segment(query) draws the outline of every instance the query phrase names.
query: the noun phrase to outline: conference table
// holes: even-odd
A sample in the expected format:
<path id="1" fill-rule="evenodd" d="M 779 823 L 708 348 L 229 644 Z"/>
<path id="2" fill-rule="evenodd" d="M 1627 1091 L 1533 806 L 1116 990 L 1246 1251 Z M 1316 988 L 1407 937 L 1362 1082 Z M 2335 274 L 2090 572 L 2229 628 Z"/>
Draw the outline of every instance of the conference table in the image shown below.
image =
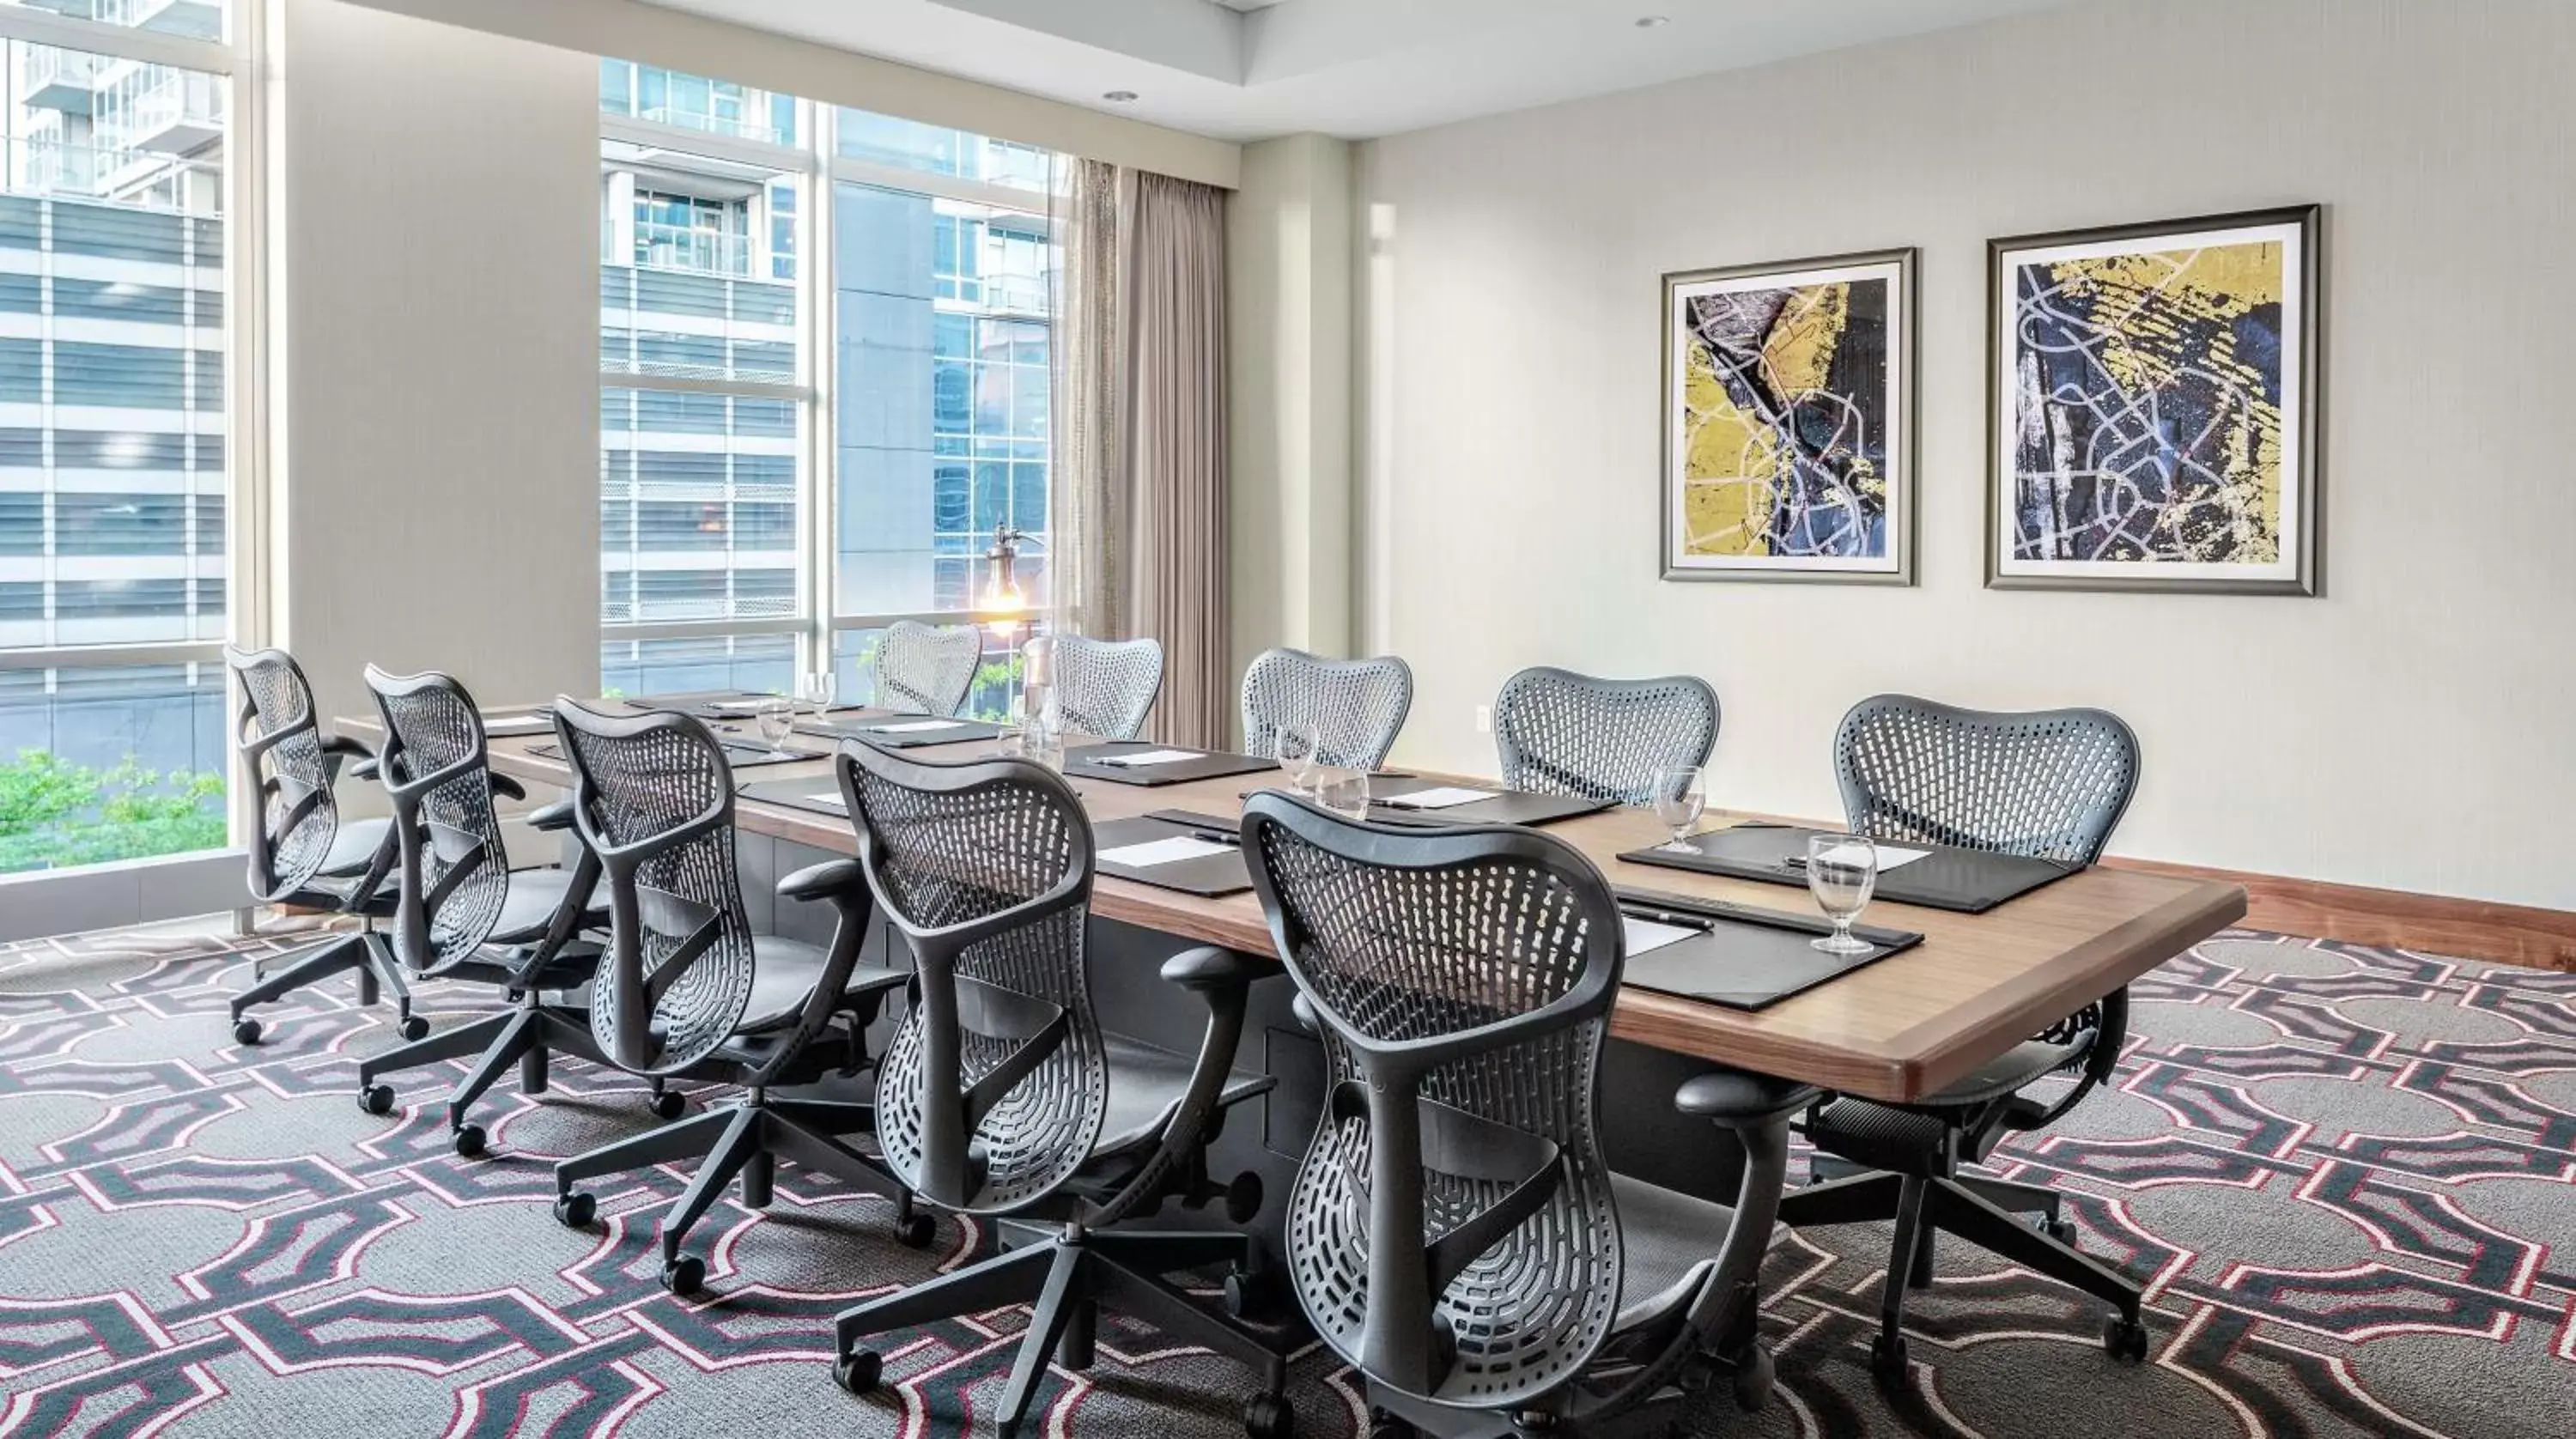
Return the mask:
<path id="1" fill-rule="evenodd" d="M 1979 915 L 1873 902 L 1864 922 L 1922 933 L 1921 945 L 1755 1012 L 1625 987 L 1612 1012 L 1613 1037 L 1693 1063 L 1715 1061 L 1879 1100 L 1907 1101 L 1935 1092 L 2029 1036 L 2242 919 L 2247 895 L 2239 886 L 2098 866 L 2064 878 Z M 1775 910 L 1812 909 L 1803 889 L 1624 862 L 1617 855 L 1663 842 L 1667 832 L 1647 811 L 1616 808 L 1548 825 L 1544 831 L 1583 852 L 1620 886 Z M 1210 898 L 1102 874 L 1093 889 L 1093 914 L 1164 937 L 1266 955 L 1274 953 L 1269 927 L 1252 893 Z M 1074 777 L 1071 783 L 1096 823 L 1172 809 L 1227 816 L 1239 814 L 1246 790 L 1286 784 L 1275 772 L 1148 787 Z M 853 854 L 857 840 L 847 818 L 740 797 L 737 830 L 826 853 Z M 546 735 L 491 739 L 492 768 L 533 784 L 566 787 L 572 775 Z M 832 762 L 819 759 L 743 770 L 742 782 L 807 778 L 828 789 Z M 998 742 L 989 740 L 909 748 L 907 757 L 931 762 L 962 761 L 998 753 Z M 380 734 L 379 722 L 371 717 L 339 720 L 341 733 Z M 1757 818 L 1713 810 L 1702 824 L 1710 829 Z M 799 733 L 790 746 L 823 750 L 831 741 Z M 748 724 L 730 727 L 729 740 L 747 737 Z"/>

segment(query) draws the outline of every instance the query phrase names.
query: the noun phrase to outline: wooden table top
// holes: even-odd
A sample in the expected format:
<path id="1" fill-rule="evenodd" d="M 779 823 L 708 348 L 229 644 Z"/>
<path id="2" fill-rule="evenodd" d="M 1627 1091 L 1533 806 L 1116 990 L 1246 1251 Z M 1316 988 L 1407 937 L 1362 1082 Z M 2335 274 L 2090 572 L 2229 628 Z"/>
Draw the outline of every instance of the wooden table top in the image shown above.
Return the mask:
<path id="1" fill-rule="evenodd" d="M 1978 916 L 1877 901 L 1864 916 L 1865 923 L 1922 932 L 1923 945 L 1752 1013 L 1635 988 L 1624 989 L 1613 1012 L 1613 1033 L 1631 1041 L 1878 1099 L 1906 1101 L 1940 1090 L 1992 1057 L 2244 917 L 2247 896 L 2240 886 L 2099 867 L 2060 880 Z M 1797 913 L 1812 907 L 1802 889 L 1618 861 L 1616 854 L 1664 841 L 1667 831 L 1645 810 L 1615 809 L 1545 827 L 1589 856 L 1615 884 Z M 1094 885 L 1093 912 L 1153 930 L 1251 953 L 1273 954 L 1269 929 L 1255 895 L 1210 899 L 1103 875 Z M 1072 779 L 1096 822 L 1171 808 L 1235 816 L 1243 792 L 1275 781 L 1258 774 L 1155 787 Z M 855 853 L 855 835 L 845 819 L 745 798 L 736 807 L 739 828 L 833 852 Z M 564 760 L 527 753 L 536 737 L 491 740 L 492 767 L 515 778 L 562 787 L 571 777 Z M 910 748 L 906 757 L 931 762 L 972 759 L 995 751 L 991 741 Z M 829 760 L 749 770 L 745 780 L 830 779 Z M 373 716 L 337 721 L 340 733 L 373 734 L 380 726 Z M 1713 811 L 1703 825 L 1719 826 L 1756 817 Z M 790 744 L 817 749 L 830 741 L 800 734 Z M 744 723 L 735 737 L 757 742 Z"/>

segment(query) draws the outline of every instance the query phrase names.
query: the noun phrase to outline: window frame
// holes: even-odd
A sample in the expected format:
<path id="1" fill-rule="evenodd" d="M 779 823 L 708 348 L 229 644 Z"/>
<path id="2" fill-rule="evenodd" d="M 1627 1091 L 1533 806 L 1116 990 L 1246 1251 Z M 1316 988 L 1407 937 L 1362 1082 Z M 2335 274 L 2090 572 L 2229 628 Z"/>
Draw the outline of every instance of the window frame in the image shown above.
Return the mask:
<path id="1" fill-rule="evenodd" d="M 652 376 L 602 370 L 601 388 L 735 395 L 788 400 L 799 405 L 799 477 L 795 488 L 798 568 L 795 616 L 601 623 L 601 646 L 653 640 L 794 635 L 798 673 L 832 670 L 842 633 L 881 629 L 903 619 L 935 624 L 977 623 L 973 606 L 873 613 L 843 612 L 838 605 L 840 492 L 838 434 L 840 382 L 834 229 L 839 185 L 853 184 L 960 202 L 1024 218 L 1050 237 L 1056 222 L 1047 193 L 840 155 L 838 104 L 793 97 L 801 143 L 793 146 L 643 119 L 641 68 L 635 63 L 604 56 L 608 63 L 629 66 L 629 114 L 600 111 L 601 139 L 771 170 L 777 178 L 795 180 L 798 383 L 788 384 L 742 380 Z"/>
<path id="2" fill-rule="evenodd" d="M 192 688 L 223 679 L 226 643 L 263 643 L 270 630 L 268 577 L 270 573 L 266 337 L 260 318 L 266 314 L 267 194 L 267 7 L 258 0 L 231 0 L 219 39 L 190 37 L 66 15 L 30 6 L 0 6 L 0 39 L 209 76 L 221 89 L 224 124 L 218 212 L 223 236 L 219 325 L 225 369 L 224 392 L 209 409 L 224 416 L 222 507 L 224 638 L 0 647 L 0 672 L 55 672 L 70 670 L 165 666 L 184 667 Z M 258 818 L 256 800 L 227 764 L 228 845 L 237 848 Z M 227 851 L 197 851 L 156 857 L 142 864 L 195 863 Z M 182 408 L 190 407 L 195 395 L 183 379 Z"/>

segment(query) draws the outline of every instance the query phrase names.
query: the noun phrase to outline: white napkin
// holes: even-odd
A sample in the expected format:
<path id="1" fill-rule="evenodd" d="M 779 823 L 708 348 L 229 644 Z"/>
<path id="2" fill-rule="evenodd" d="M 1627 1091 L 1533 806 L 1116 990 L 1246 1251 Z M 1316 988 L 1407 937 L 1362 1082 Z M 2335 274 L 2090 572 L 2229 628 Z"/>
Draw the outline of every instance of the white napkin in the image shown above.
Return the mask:
<path id="1" fill-rule="evenodd" d="M 1097 860 L 1132 867 L 1150 867 L 1227 854 L 1235 847 L 1186 836 L 1175 837 L 1113 848 L 1098 853 Z"/>
<path id="2" fill-rule="evenodd" d="M 937 731 L 964 727 L 963 722 L 952 720 L 928 720 L 866 726 L 866 733 L 902 734 Z"/>
<path id="3" fill-rule="evenodd" d="M 847 813 L 846 803 L 842 796 L 836 792 L 824 792 L 800 796 L 799 801 L 803 803 L 826 807 L 835 812 Z"/>
<path id="4" fill-rule="evenodd" d="M 1377 802 L 1392 808 L 1420 810 L 1435 810 L 1449 808 L 1495 798 L 1492 792 L 1460 787 L 1436 787 L 1382 798 Z"/>
<path id="5" fill-rule="evenodd" d="M 509 715 L 485 718 L 482 724 L 487 737 L 515 737 L 553 733 L 552 717 L 543 715 Z"/>
<path id="6" fill-rule="evenodd" d="M 1893 846 L 1880 845 L 1876 847 L 1876 873 L 1883 873 L 1927 857 L 1932 851 Z M 1828 851 L 1829 857 L 1840 863 L 1855 862 L 1859 856 L 1847 853 L 1851 846 Z"/>
<path id="7" fill-rule="evenodd" d="M 1167 749 L 1158 749 L 1123 755 L 1099 756 L 1093 761 L 1100 764 L 1121 767 L 1162 765 L 1189 761 L 1202 757 L 1194 751 Z"/>

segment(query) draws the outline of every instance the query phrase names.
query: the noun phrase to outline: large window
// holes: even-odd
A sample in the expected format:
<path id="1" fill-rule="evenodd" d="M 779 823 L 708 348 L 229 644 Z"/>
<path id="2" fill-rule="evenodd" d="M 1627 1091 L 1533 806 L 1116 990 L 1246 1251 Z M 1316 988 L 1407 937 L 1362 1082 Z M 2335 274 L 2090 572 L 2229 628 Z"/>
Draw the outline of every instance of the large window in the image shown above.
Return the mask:
<path id="1" fill-rule="evenodd" d="M 1001 529 L 1015 530 L 1022 592 L 1042 604 L 1046 557 L 1052 280 L 1057 251 L 1046 212 L 1052 155 L 1027 146 L 613 60 L 601 65 L 603 682 L 628 695 L 723 686 L 786 687 L 800 671 L 838 668 L 846 694 L 862 696 L 873 637 L 896 618 L 967 621 L 983 600 L 984 556 Z M 1008 640 L 996 636 L 977 706 L 999 709 L 1012 685 Z"/>
<path id="2" fill-rule="evenodd" d="M 216 848 L 225 843 L 225 692 L 219 646 L 229 632 L 231 393 L 226 305 L 230 48 L 223 0 L 64 0 L 39 6 L 0 0 L 0 125 L 6 152 L 0 159 L 0 873 Z"/>

